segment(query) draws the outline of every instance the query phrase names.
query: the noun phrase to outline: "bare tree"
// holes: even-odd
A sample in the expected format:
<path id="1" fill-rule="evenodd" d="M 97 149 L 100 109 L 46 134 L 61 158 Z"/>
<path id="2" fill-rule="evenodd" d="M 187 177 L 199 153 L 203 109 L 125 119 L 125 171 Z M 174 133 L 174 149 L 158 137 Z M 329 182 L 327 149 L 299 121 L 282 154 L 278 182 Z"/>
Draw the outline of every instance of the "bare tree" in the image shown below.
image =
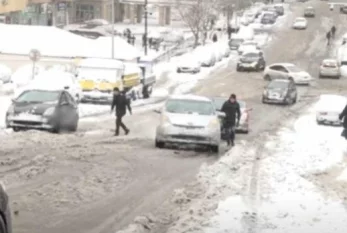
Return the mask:
<path id="1" fill-rule="evenodd" d="M 208 28 L 211 23 L 211 21 L 215 15 L 214 4 L 217 0 L 176 0 L 177 6 L 178 11 L 183 21 L 187 24 L 194 36 L 194 45 L 197 46 L 199 42 L 201 35 L 203 36 L 202 42 L 204 43 L 206 39 L 207 35 Z"/>

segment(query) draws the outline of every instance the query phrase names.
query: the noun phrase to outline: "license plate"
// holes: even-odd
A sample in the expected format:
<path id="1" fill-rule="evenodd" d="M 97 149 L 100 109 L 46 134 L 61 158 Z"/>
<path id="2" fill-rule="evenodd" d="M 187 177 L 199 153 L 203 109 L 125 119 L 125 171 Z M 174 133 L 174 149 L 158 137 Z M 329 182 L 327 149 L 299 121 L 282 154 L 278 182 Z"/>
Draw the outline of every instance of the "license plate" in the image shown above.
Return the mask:
<path id="1" fill-rule="evenodd" d="M 29 114 L 22 114 L 18 115 L 16 118 L 15 116 L 15 120 L 28 121 L 41 121 L 42 119 L 42 117 L 37 115 Z"/>

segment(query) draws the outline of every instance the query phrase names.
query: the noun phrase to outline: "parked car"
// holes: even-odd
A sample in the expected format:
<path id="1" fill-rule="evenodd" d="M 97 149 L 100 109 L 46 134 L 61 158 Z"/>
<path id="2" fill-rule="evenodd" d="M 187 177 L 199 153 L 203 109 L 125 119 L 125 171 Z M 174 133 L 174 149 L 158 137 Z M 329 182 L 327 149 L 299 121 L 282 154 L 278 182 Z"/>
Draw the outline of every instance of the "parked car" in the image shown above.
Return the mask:
<path id="1" fill-rule="evenodd" d="M 296 29 L 303 30 L 307 28 L 307 24 L 308 24 L 306 19 L 302 17 L 297 17 L 294 21 L 292 27 L 294 29 Z"/>
<path id="2" fill-rule="evenodd" d="M 263 12 L 261 19 L 261 24 L 273 24 L 275 23 L 277 18 L 276 15 L 272 12 Z"/>
<path id="3" fill-rule="evenodd" d="M 279 13 L 276 9 L 277 8 L 270 6 L 272 7 L 267 8 L 267 9 L 268 12 L 272 12 L 277 20 L 277 18 L 278 18 L 280 14 Z"/>
<path id="4" fill-rule="evenodd" d="M 316 120 L 317 124 L 339 125 L 342 123 L 339 119 L 339 115 L 347 104 L 347 99 L 345 96 L 335 95 L 321 95 L 319 101 L 317 102 L 316 109 Z"/>
<path id="5" fill-rule="evenodd" d="M 35 77 L 29 84 L 20 88 L 16 91 L 15 96 L 18 96 L 22 91 L 27 90 L 38 88 L 43 88 L 53 86 L 56 88 L 61 89 L 65 89 L 66 90 L 74 97 L 75 101 L 79 102 L 83 94 L 81 87 L 78 81 L 75 76 L 71 73 L 62 71 L 52 70 L 48 70 L 50 71 L 46 71 L 42 72 Z"/>
<path id="6" fill-rule="evenodd" d="M 211 50 L 213 49 L 203 46 L 195 49 L 194 54 L 199 60 L 199 61 L 203 67 L 209 67 L 214 66 L 216 62 L 216 58 L 215 53 Z"/>
<path id="7" fill-rule="evenodd" d="M 245 51 L 239 59 L 238 61 L 236 70 L 239 71 L 252 71 L 250 70 L 258 71 L 262 71 L 265 69 L 266 65 L 265 58 L 264 60 L 263 52 L 259 50 L 256 50 L 252 51 Z"/>
<path id="8" fill-rule="evenodd" d="M 347 5 L 344 5 L 340 7 L 340 13 L 347 14 Z"/>
<path id="9" fill-rule="evenodd" d="M 34 64 L 28 64 L 18 68 L 12 75 L 11 77 L 11 81 L 18 87 L 21 87 L 26 85 L 34 79 L 37 75 L 45 70 L 46 69 L 42 66 L 37 64 L 33 65 Z"/>
<path id="10" fill-rule="evenodd" d="M 278 78 L 288 79 L 293 80 L 295 84 L 304 84 L 308 85 L 312 80 L 312 78 L 309 73 L 308 73 L 295 65 L 290 63 L 276 63 L 266 67 L 264 71 L 264 79 L 266 80 L 270 80 Z"/>
<path id="11" fill-rule="evenodd" d="M 264 90 L 262 98 L 262 103 L 288 104 L 286 105 L 288 105 L 296 103 L 297 99 L 297 89 L 295 84 L 292 80 L 284 79 L 273 79 L 264 89 Z"/>
<path id="12" fill-rule="evenodd" d="M 0 82 L 4 83 L 4 84 L 9 82 L 11 81 L 11 77 L 12 71 L 9 67 L 3 64 L 0 64 Z"/>
<path id="13" fill-rule="evenodd" d="M 1 202 L 0 209 L 0 233 L 12 233 L 12 221 L 11 214 L 9 197 L 6 191 L 5 185 L 1 182 L 0 183 L 0 198 Z"/>
<path id="14" fill-rule="evenodd" d="M 282 4 L 276 4 L 274 7 L 276 11 L 279 16 L 283 16 L 284 14 L 284 8 Z"/>
<path id="15" fill-rule="evenodd" d="M 168 144 L 186 144 L 202 146 L 208 146 L 213 152 L 218 153 L 221 139 L 221 127 L 218 115 L 219 116 L 223 116 L 223 114 L 216 111 L 212 102 L 209 98 L 193 95 L 174 95 L 169 97 L 164 106 L 161 110 L 154 111 L 161 114 L 161 119 L 159 125 L 156 130 L 155 146 L 158 148 L 164 148 Z"/>
<path id="16" fill-rule="evenodd" d="M 335 59 L 326 59 L 322 61 L 322 62 L 319 69 L 319 78 L 330 77 L 339 79 L 341 75 L 340 71 L 340 67 L 338 61 Z"/>
<path id="17" fill-rule="evenodd" d="M 315 17 L 315 9 L 311 6 L 309 6 L 305 8 L 304 13 L 304 17 Z"/>
<path id="18" fill-rule="evenodd" d="M 73 132 L 77 130 L 79 118 L 78 104 L 70 94 L 69 91 L 51 88 L 51 90 L 43 89 L 38 89 L 26 90 L 14 99 L 6 114 L 6 124 L 7 128 L 12 128 L 15 132 L 28 129 L 34 129 L 47 130 L 53 132 L 58 133 L 62 130 L 68 130 Z"/>
<path id="19" fill-rule="evenodd" d="M 247 133 L 249 132 L 250 124 L 249 120 L 250 116 L 250 112 L 252 111 L 252 108 L 249 108 L 246 102 L 241 100 L 237 100 L 240 106 L 241 114 L 239 125 L 236 129 L 236 133 Z M 220 97 L 212 97 L 211 99 L 215 107 L 216 111 L 221 112 L 221 109 L 223 105 L 226 100 L 226 98 Z M 225 137 L 225 130 L 223 130 L 223 125 L 224 117 L 222 116 L 220 117 L 221 127 L 221 138 L 224 139 Z"/>
<path id="20" fill-rule="evenodd" d="M 201 65 L 197 58 L 193 56 L 190 56 L 186 55 L 181 57 L 178 65 L 177 66 L 177 73 L 191 73 L 196 74 L 194 73 L 199 73 L 201 69 Z"/>
<path id="21" fill-rule="evenodd" d="M 238 50 L 238 49 L 240 46 L 244 41 L 244 39 L 242 38 L 231 38 L 229 41 L 229 48 L 232 50 Z"/>
<path id="22" fill-rule="evenodd" d="M 238 54 L 241 55 L 246 51 L 252 50 L 251 51 L 255 50 L 259 50 L 260 48 L 260 47 L 256 41 L 252 40 L 247 40 L 245 41 L 239 46 L 238 50 Z"/>

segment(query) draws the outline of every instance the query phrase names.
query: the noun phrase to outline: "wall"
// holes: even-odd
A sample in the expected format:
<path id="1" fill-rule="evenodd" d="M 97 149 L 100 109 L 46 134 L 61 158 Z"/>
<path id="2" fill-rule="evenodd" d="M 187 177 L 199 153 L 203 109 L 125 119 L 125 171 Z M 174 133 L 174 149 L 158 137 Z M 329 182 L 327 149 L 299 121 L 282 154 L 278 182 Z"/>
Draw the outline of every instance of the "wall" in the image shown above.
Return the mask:
<path id="1" fill-rule="evenodd" d="M 0 14 L 2 14 L 17 11 L 22 11 L 27 6 L 28 0 L 7 0 L 7 4 L 6 5 L 2 4 L 2 1 L 0 1 Z"/>

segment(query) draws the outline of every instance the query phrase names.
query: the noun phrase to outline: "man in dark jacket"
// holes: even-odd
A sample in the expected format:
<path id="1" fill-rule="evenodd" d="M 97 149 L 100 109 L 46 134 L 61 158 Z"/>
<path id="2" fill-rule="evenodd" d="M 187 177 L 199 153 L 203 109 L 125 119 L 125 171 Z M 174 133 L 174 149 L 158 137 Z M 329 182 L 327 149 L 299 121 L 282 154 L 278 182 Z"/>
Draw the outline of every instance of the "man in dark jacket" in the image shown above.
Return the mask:
<path id="1" fill-rule="evenodd" d="M 236 96 L 235 94 L 231 94 L 230 98 L 223 105 L 221 111 L 225 113 L 224 128 L 226 130 L 227 134 L 227 142 L 228 146 L 234 146 L 235 133 L 235 129 L 239 124 L 239 123 L 241 116 L 240 106 L 238 102 L 236 100 Z"/>
<path id="2" fill-rule="evenodd" d="M 339 116 L 339 119 L 342 120 L 343 120 L 343 128 L 344 128 L 342 132 L 341 136 L 345 137 L 347 140 L 347 104 L 344 109 Z"/>
<path id="3" fill-rule="evenodd" d="M 116 86 L 113 91 L 113 99 L 111 107 L 111 114 L 113 111 L 115 107 L 116 109 L 115 108 L 116 118 L 116 125 L 115 136 L 118 136 L 119 134 L 119 129 L 120 127 L 124 130 L 126 135 L 129 134 L 130 131 L 125 125 L 122 121 L 122 119 L 126 114 L 126 109 L 128 108 L 129 113 L 132 114 L 132 110 L 130 104 L 130 99 L 128 98 L 127 97 L 124 92 L 120 92 L 120 91 Z"/>

